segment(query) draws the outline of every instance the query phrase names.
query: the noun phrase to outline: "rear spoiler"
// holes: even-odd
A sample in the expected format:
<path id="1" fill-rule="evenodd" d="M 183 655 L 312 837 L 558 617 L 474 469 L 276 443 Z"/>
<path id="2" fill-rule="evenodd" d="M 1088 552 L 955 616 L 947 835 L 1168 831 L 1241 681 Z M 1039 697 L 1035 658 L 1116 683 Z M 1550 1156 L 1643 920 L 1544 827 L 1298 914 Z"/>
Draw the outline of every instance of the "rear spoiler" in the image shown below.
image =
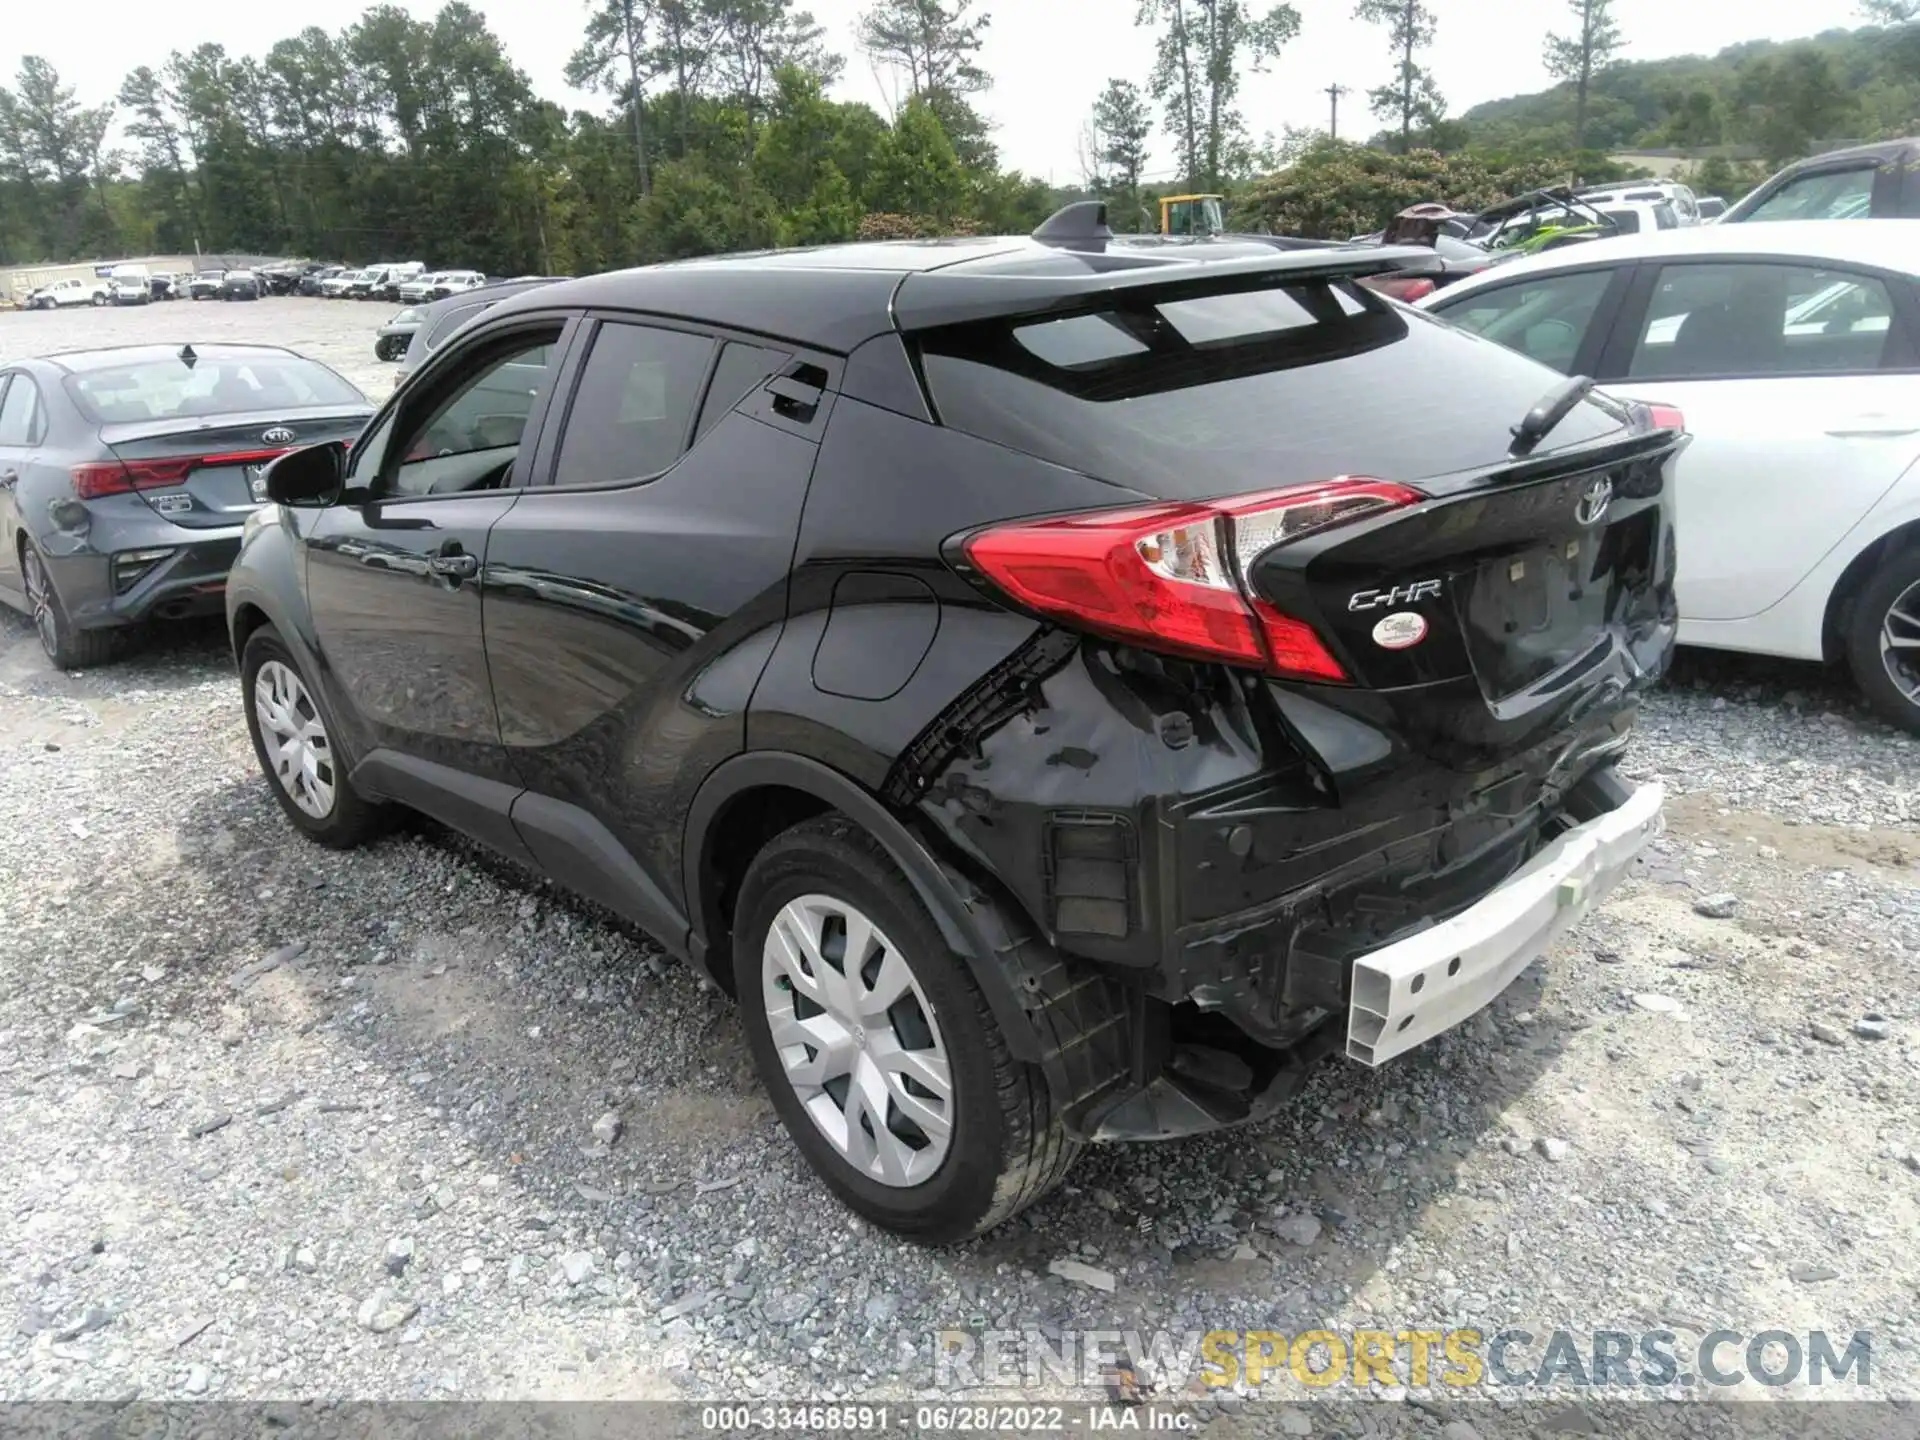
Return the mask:
<path id="1" fill-rule="evenodd" d="M 1342 249 L 1331 243 L 1324 249 L 1273 249 L 1270 254 L 1230 259 L 1169 257 L 1165 263 L 1145 263 L 1123 269 L 1001 275 L 957 274 L 936 270 L 907 274 L 895 294 L 893 307 L 897 329 L 913 331 L 1010 316 L 1036 316 L 1085 310 L 1109 296 L 1177 300 L 1261 290 L 1285 284 L 1396 273 L 1439 274 L 1445 266 L 1434 250 L 1416 246 L 1372 246 Z"/>

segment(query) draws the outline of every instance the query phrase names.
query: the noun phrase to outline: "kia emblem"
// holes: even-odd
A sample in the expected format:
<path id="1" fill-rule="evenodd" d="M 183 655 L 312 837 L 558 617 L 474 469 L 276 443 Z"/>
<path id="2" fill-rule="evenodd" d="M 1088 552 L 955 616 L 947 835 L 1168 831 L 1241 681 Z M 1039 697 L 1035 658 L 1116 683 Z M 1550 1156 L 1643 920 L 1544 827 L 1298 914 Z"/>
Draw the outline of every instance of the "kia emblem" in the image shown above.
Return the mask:
<path id="1" fill-rule="evenodd" d="M 269 445 L 290 445 L 296 438 L 296 432 L 287 426 L 275 426 L 264 431 L 261 437 L 262 441 Z"/>
<path id="2" fill-rule="evenodd" d="M 1575 520 L 1584 527 L 1595 526 L 1605 517 L 1613 497 L 1613 484 L 1606 476 L 1595 477 L 1585 488 L 1576 506 Z"/>

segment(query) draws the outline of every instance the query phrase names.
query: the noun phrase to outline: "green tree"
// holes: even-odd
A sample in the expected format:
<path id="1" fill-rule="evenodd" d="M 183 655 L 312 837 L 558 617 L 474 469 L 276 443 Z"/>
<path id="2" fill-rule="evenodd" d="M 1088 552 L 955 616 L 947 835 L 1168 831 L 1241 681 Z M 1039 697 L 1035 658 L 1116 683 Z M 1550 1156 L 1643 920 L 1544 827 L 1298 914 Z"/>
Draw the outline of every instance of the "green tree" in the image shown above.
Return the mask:
<path id="1" fill-rule="evenodd" d="M 1801 44 L 1778 56 L 1768 56 L 1752 62 L 1740 71 L 1734 97 L 1744 112 L 1746 133 L 1776 166 L 1808 153 L 1815 142 L 1841 135 L 1853 107 L 1853 98 L 1842 83 L 1831 59 L 1823 51 Z"/>
<path id="2" fill-rule="evenodd" d="M 1299 31 L 1299 13 L 1289 4 L 1278 4 L 1257 14 L 1242 0 L 1138 0 L 1136 23 L 1156 30 L 1155 63 L 1149 78 L 1149 91 L 1162 106 L 1165 120 L 1174 137 L 1183 173 L 1191 187 L 1218 189 L 1229 172 L 1234 151 L 1246 144 L 1244 121 L 1235 105 L 1243 69 L 1261 71 Z"/>
<path id="3" fill-rule="evenodd" d="M 651 16 L 650 0 L 601 0 L 590 13 L 584 41 L 569 60 L 565 73 L 569 84 L 582 88 L 598 88 L 620 95 L 632 122 L 633 162 L 641 194 L 649 190 L 649 165 L 645 119 L 645 80 L 651 78 L 651 45 L 646 27 Z"/>
<path id="4" fill-rule="evenodd" d="M 154 244 L 170 249 L 185 249 L 192 244 L 197 233 L 197 218 L 189 178 L 188 157 L 173 98 L 157 73 L 150 66 L 141 66 L 129 75 L 119 91 L 119 102 L 126 114 L 125 131 L 140 147 L 138 158 L 147 193 L 155 212 Z"/>
<path id="5" fill-rule="evenodd" d="M 969 197 L 968 177 L 933 108 L 921 99 L 904 106 L 874 164 L 867 197 L 869 209 L 949 221 L 965 213 Z"/>
<path id="6" fill-rule="evenodd" d="M 1576 99 L 1574 149 L 1585 149 L 1590 91 L 1595 74 L 1605 69 L 1626 44 L 1611 13 L 1613 0 L 1566 0 L 1577 26 L 1567 36 L 1549 32 L 1545 43 L 1543 61 L 1548 73 L 1575 86 Z"/>
<path id="7" fill-rule="evenodd" d="M 1153 122 L 1142 92 L 1130 80 L 1110 79 L 1095 102 L 1091 123 L 1093 142 L 1091 159 L 1104 168 L 1108 188 L 1125 216 L 1137 208 L 1141 176 L 1148 158 Z"/>
<path id="8" fill-rule="evenodd" d="M 1426 0 L 1359 0 L 1353 14 L 1358 20 L 1388 26 L 1391 48 L 1396 57 L 1394 80 L 1368 91 L 1370 107 L 1375 115 L 1399 125 L 1401 151 L 1411 150 L 1415 126 L 1431 126 L 1444 117 L 1446 105 L 1429 71 L 1415 58 L 1434 42 L 1437 18 Z"/>
<path id="9" fill-rule="evenodd" d="M 921 100 L 933 111 L 961 163 L 971 169 L 990 169 L 998 162 L 988 123 L 966 97 L 988 88 L 990 78 L 977 60 L 992 19 L 989 12 L 974 10 L 979 0 L 879 0 L 858 19 L 858 42 L 874 62 L 905 77 L 909 100 Z"/>

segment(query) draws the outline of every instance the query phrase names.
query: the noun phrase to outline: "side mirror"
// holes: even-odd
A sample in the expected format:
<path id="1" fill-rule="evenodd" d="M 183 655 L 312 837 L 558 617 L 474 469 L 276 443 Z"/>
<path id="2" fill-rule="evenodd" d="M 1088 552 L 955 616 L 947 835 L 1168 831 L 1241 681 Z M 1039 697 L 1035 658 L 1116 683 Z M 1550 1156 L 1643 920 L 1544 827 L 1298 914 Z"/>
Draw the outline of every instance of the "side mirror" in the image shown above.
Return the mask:
<path id="1" fill-rule="evenodd" d="M 346 467 L 346 446 L 337 440 L 290 451 L 269 463 L 264 475 L 267 498 L 276 503 L 301 508 L 322 508 L 338 503 L 344 484 Z"/>

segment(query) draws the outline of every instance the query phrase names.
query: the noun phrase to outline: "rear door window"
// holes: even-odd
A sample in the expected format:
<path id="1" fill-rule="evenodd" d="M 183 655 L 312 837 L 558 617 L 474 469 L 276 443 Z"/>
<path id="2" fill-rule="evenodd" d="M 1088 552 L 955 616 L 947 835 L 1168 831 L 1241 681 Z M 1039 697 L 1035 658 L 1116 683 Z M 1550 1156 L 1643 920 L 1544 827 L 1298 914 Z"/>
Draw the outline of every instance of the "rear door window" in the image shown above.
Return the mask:
<path id="1" fill-rule="evenodd" d="M 10 377 L 0 375 L 0 386 L 4 386 L 4 394 L 0 396 L 0 446 L 23 447 L 37 442 L 39 428 L 39 397 L 34 383 L 24 375 L 15 374 Z"/>
<path id="2" fill-rule="evenodd" d="M 1066 317 L 1000 318 L 919 332 L 920 360 L 941 424 L 1146 493 L 1172 498 L 1221 496 L 1349 474 L 1411 479 L 1501 463 L 1511 442 L 1510 430 L 1556 382 L 1552 372 L 1517 354 L 1472 343 L 1432 317 L 1391 305 L 1350 281 L 1291 282 L 1174 301 L 1119 291 L 1102 307 Z M 1618 427 L 1600 408 L 1587 405 L 1556 429 L 1554 443 L 1574 444 Z M 1459 377 L 1470 366 L 1474 384 L 1463 390 Z"/>
<path id="3" fill-rule="evenodd" d="M 738 342 L 730 342 L 724 346 L 708 387 L 696 433 L 696 440 L 739 404 L 741 400 L 768 380 L 789 362 L 791 353 Z"/>
<path id="4" fill-rule="evenodd" d="M 707 379 L 715 342 L 707 336 L 624 323 L 605 323 L 596 333 L 567 416 L 552 483 L 556 485 L 590 485 L 649 479 L 671 467 L 686 448 L 697 406 Z"/>
<path id="5" fill-rule="evenodd" d="M 1454 303 L 1432 307 L 1452 323 L 1516 351 L 1564 373 L 1571 372 L 1615 272 L 1609 269 L 1565 274 L 1551 274 L 1475 291 Z"/>
<path id="6" fill-rule="evenodd" d="M 1895 310 L 1886 285 L 1877 278 L 1851 272 L 1767 263 L 1666 265 L 1657 274 L 1648 311 L 1628 370 L 1631 378 L 1714 378 L 1875 370 L 1883 364 L 1893 332 Z"/>

